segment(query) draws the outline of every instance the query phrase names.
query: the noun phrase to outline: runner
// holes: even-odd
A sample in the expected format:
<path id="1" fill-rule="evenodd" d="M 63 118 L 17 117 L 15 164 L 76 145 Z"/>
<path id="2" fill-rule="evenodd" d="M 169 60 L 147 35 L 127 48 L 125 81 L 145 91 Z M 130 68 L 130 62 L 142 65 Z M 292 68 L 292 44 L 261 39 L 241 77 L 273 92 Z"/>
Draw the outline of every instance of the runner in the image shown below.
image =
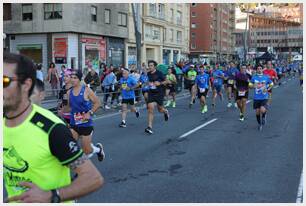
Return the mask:
<path id="1" fill-rule="evenodd" d="M 281 79 L 283 74 L 282 67 L 280 65 L 276 64 L 275 65 L 275 70 L 277 74 L 278 83 L 279 87 L 281 84 Z"/>
<path id="2" fill-rule="evenodd" d="M 212 101 L 212 107 L 215 108 L 216 104 L 216 99 L 217 95 L 219 95 L 222 102 L 223 99 L 222 88 L 224 78 L 224 74 L 222 69 L 221 68 L 223 67 L 218 67 L 220 68 L 215 68 L 212 73 L 212 88 L 213 92 Z"/>
<path id="3" fill-rule="evenodd" d="M 70 108 L 68 104 L 68 96 L 67 92 L 72 88 L 71 79 L 72 70 L 70 69 L 66 69 L 64 72 L 64 85 L 61 90 L 59 94 L 59 98 L 61 102 L 59 103 L 58 108 L 58 114 L 66 123 L 68 127 L 70 123 Z"/>
<path id="4" fill-rule="evenodd" d="M 137 80 L 131 75 L 130 74 L 128 69 L 124 68 L 123 70 L 121 79 L 119 81 L 120 86 L 121 84 L 122 101 L 121 106 L 122 104 L 122 120 L 119 126 L 120 127 L 126 127 L 126 122 L 127 110 L 128 104 L 131 105 L 131 112 L 134 112 L 137 118 L 139 117 L 139 111 L 136 110 L 135 105 L 135 93 L 134 91 L 138 86 Z"/>
<path id="5" fill-rule="evenodd" d="M 146 105 L 148 101 L 148 99 L 149 86 L 148 83 L 147 68 L 146 68 L 144 63 L 143 62 L 144 67 L 143 65 L 143 70 L 139 80 L 139 84 L 141 85 L 141 87 L 142 92 Z"/>
<path id="6" fill-rule="evenodd" d="M 201 74 L 197 75 L 195 82 L 197 89 L 197 93 L 199 100 L 200 98 L 201 110 L 202 115 L 208 111 L 206 102 L 206 98 L 208 91 L 210 87 L 209 75 L 206 72 L 205 74 L 204 66 L 202 65 L 200 65 L 200 73 Z"/>
<path id="7" fill-rule="evenodd" d="M 273 83 L 268 76 L 264 75 L 263 73 L 263 69 L 261 65 L 260 64 L 257 68 L 257 74 L 253 76 L 249 84 L 249 88 L 254 88 L 254 98 L 253 107 L 256 111 L 256 117 L 258 124 L 258 130 L 262 130 L 263 125 L 265 125 L 266 121 L 266 114 L 267 110 L 266 109 L 269 96 L 268 91 L 270 89 L 273 87 Z"/>
<path id="8" fill-rule="evenodd" d="M 185 73 L 186 89 L 188 89 L 190 93 L 191 97 L 191 98 L 189 105 L 189 109 L 195 102 L 196 90 L 195 83 L 195 79 L 197 75 L 197 73 L 193 64 L 192 64 L 188 67 L 190 68 L 186 70 Z"/>
<path id="9" fill-rule="evenodd" d="M 267 65 L 266 69 L 263 70 L 263 74 L 269 77 L 271 81 L 275 84 L 277 80 L 277 74 L 275 70 L 274 71 L 272 63 L 271 61 L 267 61 Z M 267 105 L 270 106 L 272 102 L 272 87 L 268 90 L 269 98 Z"/>
<path id="10" fill-rule="evenodd" d="M 232 98 L 235 98 L 236 93 L 235 90 L 234 86 L 235 84 L 235 77 L 239 71 L 236 67 L 236 65 L 232 62 L 230 62 L 230 67 L 227 69 L 226 74 L 227 79 L 226 84 L 226 89 L 227 93 L 228 101 L 227 107 L 230 108 L 232 105 Z M 234 106 L 237 107 L 237 105 L 235 102 Z"/>
<path id="11" fill-rule="evenodd" d="M 176 108 L 176 100 L 175 102 L 176 91 L 175 89 L 177 81 L 175 75 L 173 73 L 174 67 L 169 67 L 168 72 L 168 74 L 166 76 L 166 96 L 167 102 L 165 106 L 165 107 L 169 107 L 172 104 L 173 109 L 175 106 Z M 170 94 L 172 97 L 172 102 L 170 99 Z"/>
<path id="12" fill-rule="evenodd" d="M 28 58 L 22 55 L 3 52 L 3 109 L 4 113 L 3 124 L 3 179 L 8 196 L 3 202 L 17 202 L 21 203 L 40 202 L 50 202 L 57 203 L 70 201 L 90 193 L 100 188 L 103 183 L 103 178 L 97 169 L 83 153 L 78 144 L 73 138 L 69 130 L 60 119 L 51 112 L 30 102 L 29 98 L 33 90 L 36 77 L 36 73 L 32 61 Z M 77 180 L 71 182 L 71 170 L 78 175 Z"/>
<path id="13" fill-rule="evenodd" d="M 164 92 L 162 87 L 165 82 L 165 78 L 162 72 L 158 71 L 156 68 L 157 64 L 155 61 L 152 60 L 148 61 L 149 70 L 148 75 L 149 85 L 150 89 L 148 95 L 148 107 L 147 105 L 148 111 L 148 127 L 144 131 L 150 134 L 153 134 L 152 125 L 153 125 L 154 111 L 155 103 L 157 103 L 157 107 L 160 113 L 164 113 L 164 117 L 165 121 L 168 121 L 169 117 L 169 115 L 168 110 L 163 107 L 163 104 Z"/>
<path id="14" fill-rule="evenodd" d="M 250 75 L 246 73 L 246 65 L 242 65 L 238 74 L 236 74 L 235 78 L 236 96 L 236 100 L 240 113 L 239 119 L 240 121 L 244 121 L 246 108 L 246 102 L 248 98 L 248 89 L 249 81 L 251 78 L 251 76 Z"/>
<path id="15" fill-rule="evenodd" d="M 73 137 L 77 140 L 81 138 L 82 145 L 84 153 L 90 158 L 96 152 L 99 161 L 104 161 L 105 157 L 102 144 L 98 143 L 95 145 L 92 144 L 93 124 L 92 116 L 99 108 L 101 104 L 99 99 L 90 88 L 81 83 L 82 77 L 82 70 L 73 70 L 71 77 L 72 89 L 68 90 L 68 104 L 71 109 L 70 115 L 71 114 L 70 122 L 71 130 Z"/>

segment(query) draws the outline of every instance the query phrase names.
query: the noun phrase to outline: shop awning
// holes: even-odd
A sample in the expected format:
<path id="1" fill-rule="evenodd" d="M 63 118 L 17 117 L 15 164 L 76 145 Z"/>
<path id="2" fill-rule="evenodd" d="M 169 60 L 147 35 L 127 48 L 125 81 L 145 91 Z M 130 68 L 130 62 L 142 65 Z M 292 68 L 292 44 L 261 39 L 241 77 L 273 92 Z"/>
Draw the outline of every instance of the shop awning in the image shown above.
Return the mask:
<path id="1" fill-rule="evenodd" d="M 40 44 L 24 44 L 22 45 L 17 45 L 17 50 L 28 49 L 42 49 L 42 45 Z"/>

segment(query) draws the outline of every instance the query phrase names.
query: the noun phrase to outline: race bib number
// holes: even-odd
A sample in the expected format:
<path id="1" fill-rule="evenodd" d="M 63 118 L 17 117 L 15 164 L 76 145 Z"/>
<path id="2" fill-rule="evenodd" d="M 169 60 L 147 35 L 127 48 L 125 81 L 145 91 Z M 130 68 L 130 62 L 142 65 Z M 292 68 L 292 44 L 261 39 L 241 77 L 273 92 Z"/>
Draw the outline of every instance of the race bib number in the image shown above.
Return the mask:
<path id="1" fill-rule="evenodd" d="M 88 120 L 84 118 L 84 114 L 80 113 L 75 113 L 74 116 L 75 123 L 76 125 L 83 124 L 88 122 Z"/>
<path id="2" fill-rule="evenodd" d="M 204 93 L 206 90 L 206 88 L 199 88 L 200 93 Z"/>
<path id="3" fill-rule="evenodd" d="M 230 79 L 229 81 L 228 79 L 228 84 L 234 84 L 234 80 Z"/>
<path id="4" fill-rule="evenodd" d="M 152 89 L 153 90 L 157 88 L 154 84 L 155 83 L 151 82 L 149 84 L 150 89 Z"/>
<path id="5" fill-rule="evenodd" d="M 218 79 L 214 79 L 213 81 L 214 83 L 218 83 Z"/>
<path id="6" fill-rule="evenodd" d="M 127 87 L 127 83 L 123 83 L 122 85 L 122 89 L 126 89 Z"/>
<path id="7" fill-rule="evenodd" d="M 238 91 L 238 96 L 245 96 L 246 92 L 247 91 Z"/>

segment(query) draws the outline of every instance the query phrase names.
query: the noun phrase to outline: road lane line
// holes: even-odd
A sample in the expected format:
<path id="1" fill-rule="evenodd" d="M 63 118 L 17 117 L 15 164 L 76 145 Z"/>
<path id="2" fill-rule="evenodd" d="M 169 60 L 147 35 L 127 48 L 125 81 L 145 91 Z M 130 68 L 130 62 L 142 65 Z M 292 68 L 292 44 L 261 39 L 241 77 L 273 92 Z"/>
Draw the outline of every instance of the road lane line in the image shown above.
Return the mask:
<path id="1" fill-rule="evenodd" d="M 181 139 L 191 134 L 204 127 L 216 121 L 218 119 L 216 118 L 214 119 L 213 119 L 197 127 L 192 130 L 191 130 L 188 132 L 180 136 L 178 139 Z"/>
<path id="2" fill-rule="evenodd" d="M 296 203 L 302 203 L 303 201 L 303 168 L 301 173 L 300 180 L 300 181 L 298 189 Z"/>

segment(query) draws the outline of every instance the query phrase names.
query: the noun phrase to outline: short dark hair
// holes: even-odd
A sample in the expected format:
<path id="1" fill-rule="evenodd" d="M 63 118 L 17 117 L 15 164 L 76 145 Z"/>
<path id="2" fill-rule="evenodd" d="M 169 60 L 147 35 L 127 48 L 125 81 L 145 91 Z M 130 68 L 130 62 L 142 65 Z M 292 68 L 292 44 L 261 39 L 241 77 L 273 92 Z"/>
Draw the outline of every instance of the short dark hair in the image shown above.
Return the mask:
<path id="1" fill-rule="evenodd" d="M 36 68 L 35 64 L 31 61 L 31 59 L 23 55 L 6 52 L 4 52 L 3 58 L 3 62 L 11 64 L 16 64 L 16 70 L 15 72 L 18 79 L 18 83 L 20 84 L 24 84 L 25 80 L 29 78 L 30 79 L 32 80 L 32 84 L 28 94 L 28 97 L 30 97 L 33 91 L 35 85 L 36 79 Z"/>
<path id="2" fill-rule="evenodd" d="M 155 67 L 157 66 L 157 62 L 153 60 L 149 60 L 148 62 L 148 66 L 150 63 L 153 63 Z"/>
<path id="3" fill-rule="evenodd" d="M 41 92 L 45 90 L 44 86 L 44 82 L 39 79 L 36 79 L 35 85 L 35 89 L 36 87 L 38 91 Z"/>

